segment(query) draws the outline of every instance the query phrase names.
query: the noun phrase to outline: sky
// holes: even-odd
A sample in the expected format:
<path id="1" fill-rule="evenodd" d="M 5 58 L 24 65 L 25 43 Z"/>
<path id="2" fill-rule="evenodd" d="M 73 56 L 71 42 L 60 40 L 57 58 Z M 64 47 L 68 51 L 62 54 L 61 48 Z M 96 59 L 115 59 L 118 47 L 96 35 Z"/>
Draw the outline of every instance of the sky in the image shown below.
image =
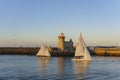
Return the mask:
<path id="1" fill-rule="evenodd" d="M 28 46 L 32 47 L 35 46 L 39 46 L 44 43 L 45 44 L 51 45 L 53 46 L 57 46 L 58 38 L 59 33 L 63 32 L 65 34 L 66 40 L 65 38 L 66 41 L 72 38 L 75 46 L 75 44 L 80 33 L 81 32 L 85 41 L 88 46 L 113 46 L 120 45 L 120 0 L 0 0 L 0 47 L 11 47 L 15 46 L 18 47 L 22 45 L 23 46 Z"/>

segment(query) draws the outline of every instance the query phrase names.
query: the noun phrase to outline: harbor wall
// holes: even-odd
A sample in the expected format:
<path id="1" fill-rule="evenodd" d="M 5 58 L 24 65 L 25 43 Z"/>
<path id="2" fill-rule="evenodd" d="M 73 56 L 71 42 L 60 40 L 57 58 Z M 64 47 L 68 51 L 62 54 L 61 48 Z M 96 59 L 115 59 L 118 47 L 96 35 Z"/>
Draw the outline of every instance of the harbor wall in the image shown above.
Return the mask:
<path id="1" fill-rule="evenodd" d="M 0 50 L 0 54 L 3 55 L 7 55 L 5 54 L 10 55 L 36 55 L 39 50 L 39 48 L 31 47 L 1 47 Z"/>
<path id="2" fill-rule="evenodd" d="M 40 48 L 36 47 L 1 47 L 0 50 L 0 55 L 36 55 Z M 118 47 L 109 48 L 101 47 L 103 48 L 97 47 L 95 47 L 94 50 L 89 50 L 91 55 L 102 56 L 120 56 L 120 48 Z M 68 57 L 66 56 L 70 57 L 68 56 L 74 56 L 74 52 L 70 53 L 72 52 L 61 52 L 58 50 L 53 49 L 53 51 L 51 53 L 52 56 L 63 56 Z"/>
<path id="3" fill-rule="evenodd" d="M 94 49 L 94 51 L 95 55 L 102 56 L 120 56 L 120 48 L 119 47 L 107 48 L 102 47 L 104 48 L 98 48 L 100 47 Z"/>
<path id="4" fill-rule="evenodd" d="M 36 47 L 1 47 L 0 50 L 0 55 L 36 55 L 40 48 Z M 54 50 L 51 52 L 50 51 L 51 56 L 57 56 L 55 57 L 61 56 L 59 57 L 63 56 L 66 57 L 70 57 L 74 56 L 74 53 L 72 52 L 73 53 L 69 52 L 65 52 Z"/>

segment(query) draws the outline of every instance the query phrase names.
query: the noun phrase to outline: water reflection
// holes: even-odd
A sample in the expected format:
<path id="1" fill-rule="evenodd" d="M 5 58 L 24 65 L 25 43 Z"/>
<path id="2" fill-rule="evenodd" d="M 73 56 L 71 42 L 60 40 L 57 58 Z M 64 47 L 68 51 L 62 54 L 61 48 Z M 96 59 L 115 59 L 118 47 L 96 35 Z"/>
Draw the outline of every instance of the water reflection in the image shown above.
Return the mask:
<path id="1" fill-rule="evenodd" d="M 47 68 L 48 66 L 48 64 L 51 58 L 49 57 L 38 57 L 38 63 L 40 68 Z"/>
<path id="2" fill-rule="evenodd" d="M 119 62 L 120 60 L 120 58 L 118 57 L 102 57 L 98 56 L 100 57 L 94 57 L 93 63 L 94 62 Z"/>
<path id="3" fill-rule="evenodd" d="M 8 56 L 4 55 L 3 57 L 1 54 L 0 59 L 0 80 L 120 80 L 120 57 L 92 57 L 92 62 L 77 62 L 75 63 L 71 61 L 71 58 L 67 57 L 61 58 L 63 57 L 52 57 L 51 59 L 49 58 L 46 59 L 34 56 L 17 56 L 19 55 L 11 56 L 12 55 Z"/>
<path id="4" fill-rule="evenodd" d="M 78 62 L 73 62 L 74 64 L 74 69 L 76 77 L 76 79 L 84 79 L 86 75 L 88 68 L 91 62 L 89 61 L 80 61 Z"/>
<path id="5" fill-rule="evenodd" d="M 71 57 L 59 57 L 58 60 L 57 67 L 57 71 L 58 79 L 61 80 L 75 80 L 75 76 L 73 67 L 74 67 L 72 62 L 71 61 Z"/>
<path id="6" fill-rule="evenodd" d="M 59 57 L 58 60 L 58 71 L 59 75 L 62 75 L 64 73 L 64 69 L 65 65 L 63 64 L 64 62 L 64 58 L 63 57 Z"/>
<path id="7" fill-rule="evenodd" d="M 41 77 L 44 77 L 48 72 L 48 65 L 51 58 L 49 57 L 38 57 L 38 62 L 40 74 Z M 41 75 L 41 73 L 42 73 L 42 74 Z"/>

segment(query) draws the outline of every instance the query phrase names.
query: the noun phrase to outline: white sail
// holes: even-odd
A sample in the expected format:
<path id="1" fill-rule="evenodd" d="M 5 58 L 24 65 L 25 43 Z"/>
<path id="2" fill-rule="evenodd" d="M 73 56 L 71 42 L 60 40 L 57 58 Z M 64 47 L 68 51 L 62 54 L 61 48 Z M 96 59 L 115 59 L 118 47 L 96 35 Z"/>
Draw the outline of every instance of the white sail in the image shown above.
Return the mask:
<path id="1" fill-rule="evenodd" d="M 77 61 L 82 60 L 91 60 L 91 58 L 90 54 L 88 50 L 82 37 L 82 34 L 80 34 L 77 45 L 76 46 L 75 57 L 79 57 L 71 60 L 77 60 L 75 61 L 79 60 Z M 81 57 L 82 57 L 82 58 L 81 59 Z"/>
<path id="2" fill-rule="evenodd" d="M 84 49 L 82 40 L 82 36 L 81 33 L 78 39 L 78 42 L 76 46 L 75 56 L 83 56 L 84 54 Z"/>
<path id="3" fill-rule="evenodd" d="M 47 47 L 46 49 L 45 54 L 45 56 L 51 56 L 49 51 Z"/>
<path id="4" fill-rule="evenodd" d="M 41 45 L 41 49 L 38 51 L 37 56 L 52 56 L 50 54 L 47 46 Z"/>
<path id="5" fill-rule="evenodd" d="M 92 60 L 92 59 L 88 50 L 84 41 L 83 39 L 83 41 L 84 53 L 84 59 L 87 60 Z"/>
<path id="6" fill-rule="evenodd" d="M 41 45 L 41 47 L 38 52 L 37 55 L 38 56 L 42 56 L 46 49 L 44 45 Z"/>

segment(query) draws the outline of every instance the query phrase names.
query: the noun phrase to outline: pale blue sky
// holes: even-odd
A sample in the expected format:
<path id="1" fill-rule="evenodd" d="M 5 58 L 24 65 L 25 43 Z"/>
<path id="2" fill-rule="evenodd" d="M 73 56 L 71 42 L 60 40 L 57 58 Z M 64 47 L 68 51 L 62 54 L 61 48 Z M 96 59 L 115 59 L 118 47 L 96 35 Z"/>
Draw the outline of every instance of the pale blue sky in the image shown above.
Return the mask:
<path id="1" fill-rule="evenodd" d="M 60 32 L 64 32 L 66 37 L 66 40 L 69 40 L 69 38 L 72 38 L 75 43 L 80 32 L 82 32 L 87 45 L 116 45 L 116 42 L 119 46 L 120 44 L 120 0 L 0 0 L 0 46 L 14 46 L 12 45 L 19 46 L 21 45 L 26 46 L 36 46 L 41 44 L 42 43 L 47 43 L 51 45 L 56 45 L 58 40 L 57 37 Z"/>

